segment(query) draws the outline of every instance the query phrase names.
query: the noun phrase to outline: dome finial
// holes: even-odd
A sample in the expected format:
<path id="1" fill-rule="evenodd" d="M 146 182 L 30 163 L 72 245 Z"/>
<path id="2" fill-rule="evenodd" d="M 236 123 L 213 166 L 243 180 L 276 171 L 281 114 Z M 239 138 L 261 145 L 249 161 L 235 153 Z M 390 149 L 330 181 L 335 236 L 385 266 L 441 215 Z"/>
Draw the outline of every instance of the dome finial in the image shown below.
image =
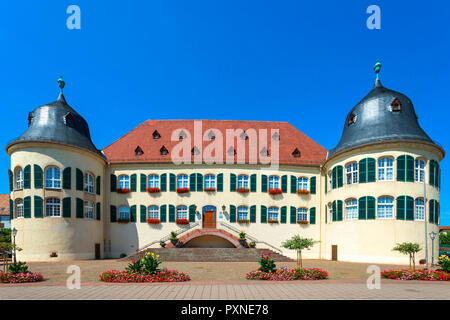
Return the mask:
<path id="1" fill-rule="evenodd" d="M 63 79 L 62 80 L 62 76 L 61 75 L 57 81 L 58 84 L 61 90 L 61 94 L 65 85 L 65 83 Z"/>
<path id="2" fill-rule="evenodd" d="M 377 59 L 377 61 L 373 68 L 377 76 L 376 79 L 379 80 L 379 73 L 381 69 L 382 66 L 380 62 L 379 63 L 379 59 Z"/>

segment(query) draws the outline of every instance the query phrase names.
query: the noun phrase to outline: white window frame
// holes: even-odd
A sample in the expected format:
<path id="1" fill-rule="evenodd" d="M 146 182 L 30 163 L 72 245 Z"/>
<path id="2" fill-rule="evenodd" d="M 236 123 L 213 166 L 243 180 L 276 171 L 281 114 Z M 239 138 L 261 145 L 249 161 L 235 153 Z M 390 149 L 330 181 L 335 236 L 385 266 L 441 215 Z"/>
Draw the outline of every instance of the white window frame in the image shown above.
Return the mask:
<path id="1" fill-rule="evenodd" d="M 61 172 L 59 168 L 55 166 L 50 166 L 45 169 L 45 188 L 48 189 L 61 189 Z"/>
<path id="2" fill-rule="evenodd" d="M 308 209 L 303 207 L 301 207 L 297 209 L 297 221 L 308 221 Z"/>
<path id="3" fill-rule="evenodd" d="M 269 189 L 279 189 L 280 187 L 280 177 L 276 175 L 271 175 L 273 176 L 269 176 Z"/>
<path id="4" fill-rule="evenodd" d="M 297 190 L 309 190 L 308 187 L 308 178 L 304 177 L 299 177 L 297 183 Z"/>
<path id="5" fill-rule="evenodd" d="M 346 183 L 347 185 L 356 184 L 358 183 L 358 163 L 356 162 L 352 162 L 354 163 L 347 164 L 346 167 Z"/>
<path id="6" fill-rule="evenodd" d="M 92 194 L 95 193 L 95 176 L 90 173 L 86 173 L 84 177 L 84 190 L 87 192 Z"/>
<path id="7" fill-rule="evenodd" d="M 152 205 L 148 207 L 148 219 L 159 219 L 159 207 L 155 205 Z"/>
<path id="8" fill-rule="evenodd" d="M 424 200 L 421 198 L 416 198 L 415 201 L 415 208 L 414 219 L 417 221 L 424 221 L 425 219 L 425 213 Z"/>
<path id="9" fill-rule="evenodd" d="M 204 178 L 204 188 L 215 188 L 215 175 L 213 174 L 206 174 Z"/>
<path id="10" fill-rule="evenodd" d="M 425 177 L 425 161 L 421 159 L 415 159 L 415 182 L 423 182 Z"/>
<path id="11" fill-rule="evenodd" d="M 379 197 L 377 200 L 377 218 L 380 219 L 393 219 L 394 217 L 394 199 L 391 197 L 385 196 L 383 197 Z"/>
<path id="12" fill-rule="evenodd" d="M 329 187 L 328 190 L 332 190 L 333 189 L 332 186 L 332 174 L 331 171 L 328 175 L 328 183 Z"/>
<path id="13" fill-rule="evenodd" d="M 17 199 L 16 201 L 15 208 L 16 218 L 23 218 L 24 216 L 24 206 L 23 199 Z"/>
<path id="14" fill-rule="evenodd" d="M 183 205 L 179 205 L 181 206 L 177 206 L 176 211 L 176 219 L 186 219 L 188 218 L 187 213 L 187 206 Z"/>
<path id="15" fill-rule="evenodd" d="M 130 187 L 130 179 L 128 175 L 119 175 L 118 180 L 119 184 L 118 182 L 119 189 L 129 189 Z"/>
<path id="16" fill-rule="evenodd" d="M 59 198 L 46 198 L 45 201 L 45 216 L 48 217 L 61 217 L 61 202 Z"/>
<path id="17" fill-rule="evenodd" d="M 93 220 L 95 219 L 95 207 L 94 203 L 86 201 L 84 203 L 84 216 L 86 219 Z"/>
<path id="18" fill-rule="evenodd" d="M 279 208 L 274 206 L 268 208 L 268 213 L 267 218 L 270 220 L 278 220 L 278 218 Z"/>
<path id="19" fill-rule="evenodd" d="M 394 159 L 389 157 L 385 157 L 378 159 L 378 172 L 377 177 L 378 175 L 378 181 L 393 181 L 394 179 Z"/>
<path id="20" fill-rule="evenodd" d="M 24 176 L 23 169 L 20 167 L 18 167 L 15 172 L 15 189 L 18 190 L 23 189 L 24 183 Z"/>
<path id="21" fill-rule="evenodd" d="M 238 188 L 242 188 L 247 189 L 249 188 L 249 176 L 247 175 L 239 175 L 238 178 Z"/>
<path id="22" fill-rule="evenodd" d="M 189 178 L 187 174 L 181 174 L 177 176 L 177 187 L 178 189 L 183 188 L 188 188 L 189 186 Z"/>
<path id="23" fill-rule="evenodd" d="M 119 207 L 119 217 L 118 215 L 119 220 L 130 220 L 130 208 L 126 206 L 123 206 Z"/>
<path id="24" fill-rule="evenodd" d="M 237 209 L 237 214 L 238 220 L 248 220 L 248 207 L 246 206 L 239 206 Z"/>
<path id="25" fill-rule="evenodd" d="M 154 174 L 150 174 L 148 177 L 148 188 L 158 188 L 160 187 L 159 176 L 160 175 Z"/>
<path id="26" fill-rule="evenodd" d="M 358 203 L 357 199 L 353 198 L 351 199 L 347 199 L 345 202 L 345 212 L 346 220 L 354 220 L 358 219 Z"/>

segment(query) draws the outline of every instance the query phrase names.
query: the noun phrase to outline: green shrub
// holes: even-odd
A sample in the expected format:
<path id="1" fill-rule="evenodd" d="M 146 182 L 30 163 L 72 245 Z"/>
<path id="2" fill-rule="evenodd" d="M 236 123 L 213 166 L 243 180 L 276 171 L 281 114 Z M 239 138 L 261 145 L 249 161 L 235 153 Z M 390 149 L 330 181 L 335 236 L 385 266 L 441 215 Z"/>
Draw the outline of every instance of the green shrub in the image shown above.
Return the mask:
<path id="1" fill-rule="evenodd" d="M 446 255 L 441 255 L 439 258 L 438 264 L 444 272 L 450 273 L 450 258 Z"/>
<path id="2" fill-rule="evenodd" d="M 157 267 L 163 262 L 159 260 L 159 255 L 155 255 L 154 253 L 146 252 L 144 256 L 139 260 L 137 261 L 133 261 L 126 267 L 126 271 L 130 273 L 134 273 L 135 272 L 139 273 L 152 274 L 157 274 L 161 270 Z"/>
<path id="3" fill-rule="evenodd" d="M 268 273 L 275 272 L 276 270 L 276 266 L 275 262 L 272 257 L 270 251 L 269 251 L 266 253 L 262 252 L 261 255 L 261 259 L 257 262 L 260 264 L 260 268 L 257 269 L 263 272 L 270 272 Z"/>
<path id="4" fill-rule="evenodd" d="M 28 271 L 28 266 L 26 266 L 26 262 L 20 262 L 20 261 L 16 263 L 13 263 L 9 266 L 8 271 L 13 274 L 23 273 L 27 273 Z"/>

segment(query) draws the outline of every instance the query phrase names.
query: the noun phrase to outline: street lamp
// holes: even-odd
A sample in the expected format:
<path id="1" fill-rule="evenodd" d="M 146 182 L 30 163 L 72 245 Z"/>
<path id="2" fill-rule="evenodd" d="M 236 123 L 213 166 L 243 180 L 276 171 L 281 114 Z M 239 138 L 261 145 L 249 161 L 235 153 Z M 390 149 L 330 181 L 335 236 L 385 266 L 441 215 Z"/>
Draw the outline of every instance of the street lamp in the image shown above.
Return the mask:
<path id="1" fill-rule="evenodd" d="M 437 234 L 433 231 L 429 234 L 432 241 L 432 254 L 431 263 L 431 267 L 434 267 L 434 239 L 435 239 Z"/>
<path id="2" fill-rule="evenodd" d="M 12 229 L 13 241 L 14 257 L 14 264 L 16 264 L 16 251 L 15 238 L 17 234 L 17 229 L 15 227 Z"/>

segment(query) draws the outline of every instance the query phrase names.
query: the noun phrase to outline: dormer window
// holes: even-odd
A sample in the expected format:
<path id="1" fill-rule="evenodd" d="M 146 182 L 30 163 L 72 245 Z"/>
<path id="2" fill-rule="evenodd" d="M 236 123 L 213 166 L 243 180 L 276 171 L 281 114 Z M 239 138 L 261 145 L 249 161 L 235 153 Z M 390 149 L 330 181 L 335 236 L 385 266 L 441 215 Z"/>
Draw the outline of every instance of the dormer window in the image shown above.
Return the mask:
<path id="1" fill-rule="evenodd" d="M 242 140 L 247 140 L 248 138 L 248 136 L 246 132 L 242 132 L 240 136 Z"/>
<path id="2" fill-rule="evenodd" d="M 208 135 L 208 136 L 210 140 L 214 140 L 215 139 L 215 135 L 213 131 L 211 130 Z"/>
<path id="3" fill-rule="evenodd" d="M 299 150 L 297 149 L 299 148 L 295 148 L 295 149 L 292 153 L 293 156 L 296 157 L 300 157 L 301 154 Z"/>
<path id="4" fill-rule="evenodd" d="M 73 126 L 74 124 L 74 118 L 72 114 L 70 113 L 69 113 L 64 116 L 64 123 L 69 126 Z"/>
<path id="5" fill-rule="evenodd" d="M 160 154 L 163 155 L 167 155 L 168 153 L 168 151 L 166 147 L 164 145 L 160 150 Z"/>
<path id="6" fill-rule="evenodd" d="M 198 155 L 200 153 L 199 149 L 195 146 L 194 146 L 191 151 L 192 155 Z"/>
<path id="7" fill-rule="evenodd" d="M 182 129 L 179 134 L 179 139 L 182 140 L 185 138 L 186 138 L 186 134 Z"/>
<path id="8" fill-rule="evenodd" d="M 230 147 L 227 152 L 229 155 L 236 155 L 236 152 L 233 146 L 230 146 Z"/>
<path id="9" fill-rule="evenodd" d="M 269 152 L 267 148 L 265 147 L 263 147 L 260 153 L 262 156 L 269 156 Z"/>
<path id="10" fill-rule="evenodd" d="M 356 122 L 356 118 L 357 116 L 352 112 L 348 115 L 347 124 L 350 125 Z"/>
<path id="11" fill-rule="evenodd" d="M 272 140 L 279 141 L 280 140 L 280 136 L 278 132 L 275 132 L 272 136 Z"/>
<path id="12" fill-rule="evenodd" d="M 138 147 L 135 149 L 135 154 L 138 155 L 142 155 L 144 153 L 140 146 L 136 146 Z"/>
<path id="13" fill-rule="evenodd" d="M 159 139 L 161 136 L 157 130 L 155 130 L 152 135 L 154 139 Z"/>
<path id="14" fill-rule="evenodd" d="M 391 111 L 401 111 L 402 105 L 399 99 L 398 98 L 394 98 L 396 99 L 392 102 L 391 107 Z"/>
<path id="15" fill-rule="evenodd" d="M 28 126 L 30 126 L 33 118 L 33 116 L 32 112 L 29 112 L 28 117 Z"/>

